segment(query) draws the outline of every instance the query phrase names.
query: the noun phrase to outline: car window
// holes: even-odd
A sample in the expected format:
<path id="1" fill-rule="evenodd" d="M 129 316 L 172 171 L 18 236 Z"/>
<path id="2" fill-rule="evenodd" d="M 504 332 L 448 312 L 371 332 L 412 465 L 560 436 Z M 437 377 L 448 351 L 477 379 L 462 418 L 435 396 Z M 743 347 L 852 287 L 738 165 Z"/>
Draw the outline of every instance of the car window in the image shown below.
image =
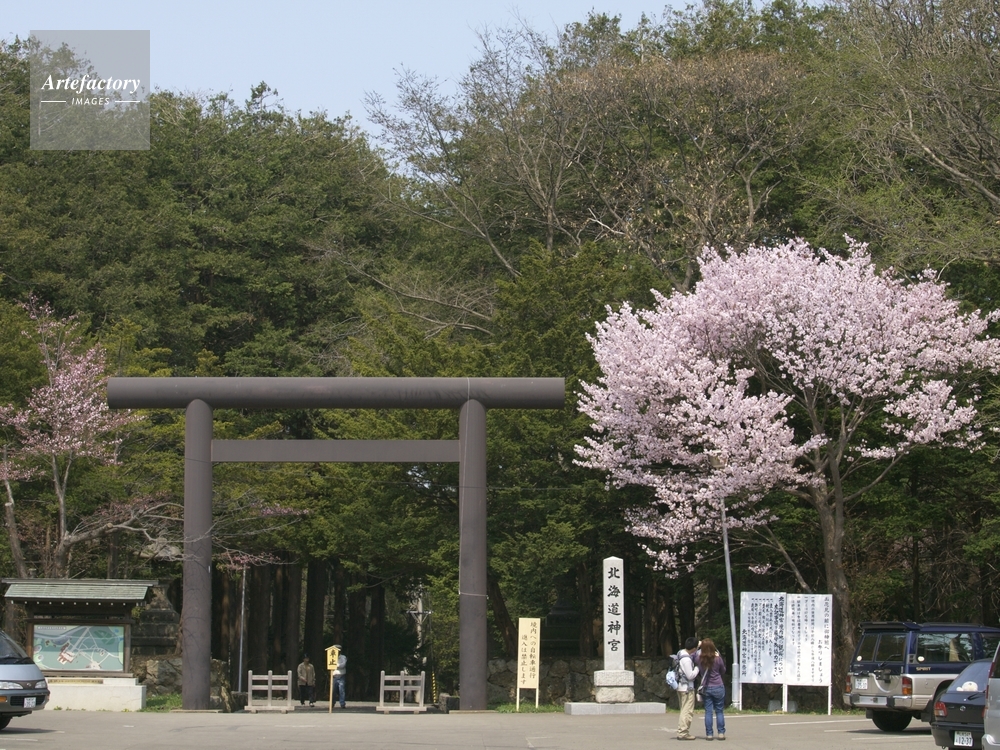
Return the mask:
<path id="1" fill-rule="evenodd" d="M 873 661 L 878 638 L 878 633 L 866 633 L 863 636 L 857 648 L 856 657 L 856 661 Z"/>
<path id="2" fill-rule="evenodd" d="M 979 660 L 971 664 L 962 671 L 951 684 L 949 690 L 956 692 L 980 692 L 985 690 L 989 670 L 991 663 L 985 660 Z"/>
<path id="3" fill-rule="evenodd" d="M 26 652 L 14 641 L 2 631 L 0 631 L 0 660 L 5 659 L 9 660 L 10 658 L 23 659 L 27 658 Z"/>
<path id="4" fill-rule="evenodd" d="M 917 662 L 946 663 L 967 663 L 973 661 L 974 657 L 972 636 L 968 633 L 951 633 L 919 633 L 917 639 Z"/>
<path id="5" fill-rule="evenodd" d="M 873 660 L 879 662 L 902 662 L 906 642 L 907 632 L 900 633 L 882 632 L 880 636 Z"/>

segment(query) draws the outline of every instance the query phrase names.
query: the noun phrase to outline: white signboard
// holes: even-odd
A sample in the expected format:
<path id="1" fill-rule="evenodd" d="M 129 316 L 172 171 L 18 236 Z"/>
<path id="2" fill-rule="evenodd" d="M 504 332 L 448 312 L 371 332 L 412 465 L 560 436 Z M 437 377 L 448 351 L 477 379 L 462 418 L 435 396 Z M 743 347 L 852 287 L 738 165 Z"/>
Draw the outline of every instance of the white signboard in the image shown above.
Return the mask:
<path id="1" fill-rule="evenodd" d="M 518 671 L 516 705 L 519 712 L 520 689 L 535 689 L 535 696 L 536 708 L 538 704 L 539 667 L 540 647 L 540 618 L 519 618 L 518 637 Z"/>
<path id="2" fill-rule="evenodd" d="M 741 596 L 740 628 L 740 691 L 743 683 L 783 684 L 783 710 L 787 710 L 787 686 L 826 686 L 828 690 L 828 713 L 832 707 L 832 596 L 759 592 L 743 592 Z"/>
<path id="3" fill-rule="evenodd" d="M 533 689 L 538 689 L 539 672 L 540 618 L 519 618 L 518 639 L 518 688 Z"/>
<path id="4" fill-rule="evenodd" d="M 786 593 L 743 592 L 741 596 L 740 617 L 740 683 L 782 684 L 784 680 L 785 668 L 785 644 L 784 633 L 785 623 Z"/>
<path id="5" fill-rule="evenodd" d="M 808 595 L 788 594 L 786 608 L 785 638 L 786 684 L 817 686 L 830 685 L 832 680 L 832 595 Z"/>
<path id="6" fill-rule="evenodd" d="M 610 557 L 605 559 L 603 564 L 604 638 L 604 670 L 625 670 L 624 643 L 624 567 L 622 558 Z"/>

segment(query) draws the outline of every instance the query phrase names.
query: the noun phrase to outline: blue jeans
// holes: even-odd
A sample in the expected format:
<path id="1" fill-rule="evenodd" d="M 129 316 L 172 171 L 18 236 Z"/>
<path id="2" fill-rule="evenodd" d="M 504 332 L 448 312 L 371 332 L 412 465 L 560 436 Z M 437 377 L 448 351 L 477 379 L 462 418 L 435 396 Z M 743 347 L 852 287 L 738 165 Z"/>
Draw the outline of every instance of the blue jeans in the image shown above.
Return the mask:
<path id="1" fill-rule="evenodd" d="M 341 708 L 345 708 L 346 694 L 345 675 L 335 675 L 333 679 L 333 702 L 336 702 L 339 694 L 339 700 Z"/>
<path id="2" fill-rule="evenodd" d="M 707 687 L 704 692 L 705 716 L 706 737 L 713 737 L 713 711 L 714 711 L 718 733 L 721 735 L 725 734 L 725 721 L 723 712 L 725 701 L 725 686 L 717 686 L 713 687 Z"/>

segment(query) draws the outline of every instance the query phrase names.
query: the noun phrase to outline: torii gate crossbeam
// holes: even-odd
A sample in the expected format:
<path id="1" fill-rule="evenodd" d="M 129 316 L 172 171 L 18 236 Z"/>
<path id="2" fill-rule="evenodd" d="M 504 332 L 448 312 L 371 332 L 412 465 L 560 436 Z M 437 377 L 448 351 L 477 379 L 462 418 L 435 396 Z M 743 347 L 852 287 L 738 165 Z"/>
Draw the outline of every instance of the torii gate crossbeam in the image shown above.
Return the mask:
<path id="1" fill-rule="evenodd" d="M 295 461 L 316 462 L 459 462 L 459 574 L 460 660 L 460 708 L 479 711 L 486 708 L 487 646 L 486 465 L 486 409 L 491 408 L 562 408 L 565 398 L 565 384 L 562 378 L 109 378 L 108 403 L 111 408 L 184 408 L 186 412 L 185 441 L 183 602 L 182 611 L 182 706 L 189 711 L 209 708 L 211 644 L 211 547 L 213 463 L 234 461 L 251 462 Z M 459 408 L 459 439 L 455 441 L 253 441 L 213 440 L 213 408 Z"/>

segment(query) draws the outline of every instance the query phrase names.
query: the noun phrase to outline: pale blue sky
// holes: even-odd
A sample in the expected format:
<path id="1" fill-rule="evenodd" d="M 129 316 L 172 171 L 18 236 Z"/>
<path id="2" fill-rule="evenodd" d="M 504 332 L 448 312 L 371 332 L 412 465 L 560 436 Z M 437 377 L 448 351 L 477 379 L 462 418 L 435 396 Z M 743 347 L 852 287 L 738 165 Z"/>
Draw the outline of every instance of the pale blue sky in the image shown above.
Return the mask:
<path id="1" fill-rule="evenodd" d="M 239 3 L 185 0 L 115 0 L 20 2 L 9 1 L 0 15 L 0 36 L 9 40 L 16 35 L 27 37 L 31 30 L 64 29 L 148 29 L 151 33 L 151 75 L 153 88 L 196 93 L 231 92 L 238 102 L 246 99 L 252 86 L 263 80 L 276 89 L 288 110 L 308 112 L 325 109 L 331 117 L 352 113 L 357 123 L 365 127 L 364 93 L 377 92 L 390 102 L 395 98 L 395 71 L 404 67 L 444 81 L 460 78 L 476 55 L 476 29 L 508 25 L 518 16 L 537 29 L 552 34 L 567 23 L 585 20 L 591 10 L 621 16 L 623 29 L 635 27 L 643 12 L 658 19 L 666 6 L 665 0 L 536 0 L 519 4 L 505 1 L 463 3 L 456 0 L 357 0 L 349 3 L 302 0 L 254 1 Z"/>

